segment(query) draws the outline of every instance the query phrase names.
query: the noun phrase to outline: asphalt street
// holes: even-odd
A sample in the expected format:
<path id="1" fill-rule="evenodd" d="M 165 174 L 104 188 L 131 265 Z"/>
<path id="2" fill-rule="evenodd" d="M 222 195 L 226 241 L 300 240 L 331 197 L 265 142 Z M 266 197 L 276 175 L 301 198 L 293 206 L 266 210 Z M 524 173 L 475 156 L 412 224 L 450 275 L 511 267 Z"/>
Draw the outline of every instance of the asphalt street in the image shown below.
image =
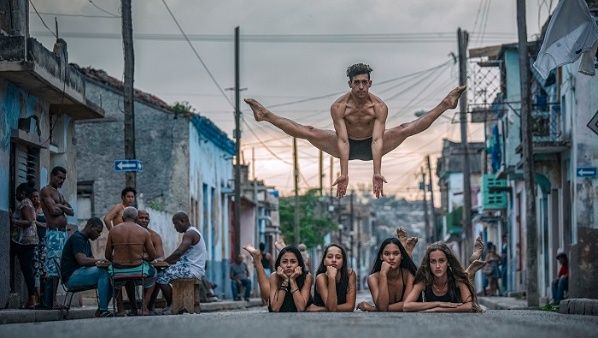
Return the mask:
<path id="1" fill-rule="evenodd" d="M 568 315 L 534 310 L 490 311 L 479 314 L 390 313 L 287 313 L 280 314 L 268 313 L 265 308 L 256 308 L 251 310 L 171 316 L 135 317 L 90 319 L 24 324 L 9 324 L 0 326 L 0 337 L 22 338 L 29 337 L 82 337 L 87 338 L 104 337 L 216 337 L 220 338 L 229 337 L 343 337 L 402 337 L 498 337 L 598 337 L 598 317 L 592 316 Z"/>

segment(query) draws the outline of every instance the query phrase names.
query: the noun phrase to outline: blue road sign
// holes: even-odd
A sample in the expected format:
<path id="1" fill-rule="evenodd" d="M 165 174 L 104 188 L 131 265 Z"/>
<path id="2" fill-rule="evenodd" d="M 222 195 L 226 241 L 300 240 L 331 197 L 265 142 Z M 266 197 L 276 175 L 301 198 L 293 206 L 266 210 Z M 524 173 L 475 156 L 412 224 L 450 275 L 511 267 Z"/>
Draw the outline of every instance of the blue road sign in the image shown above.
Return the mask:
<path id="1" fill-rule="evenodd" d="M 593 177 L 597 176 L 597 173 L 598 171 L 596 167 L 586 167 L 584 168 L 578 168 L 576 172 L 578 177 Z"/>
<path id="2" fill-rule="evenodd" d="M 142 170 L 142 162 L 139 160 L 115 160 L 114 162 L 114 166 L 113 168 L 115 172 L 141 172 Z"/>

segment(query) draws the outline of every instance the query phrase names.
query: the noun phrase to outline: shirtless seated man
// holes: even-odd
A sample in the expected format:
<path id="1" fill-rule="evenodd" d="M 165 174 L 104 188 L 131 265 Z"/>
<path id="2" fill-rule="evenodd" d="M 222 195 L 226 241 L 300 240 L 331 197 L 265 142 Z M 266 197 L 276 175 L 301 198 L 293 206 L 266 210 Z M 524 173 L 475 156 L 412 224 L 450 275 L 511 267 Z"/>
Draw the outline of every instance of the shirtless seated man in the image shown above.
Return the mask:
<path id="1" fill-rule="evenodd" d="M 350 66 L 347 70 L 348 82 L 350 91 L 339 98 L 332 104 L 331 113 L 335 131 L 319 129 L 301 124 L 275 114 L 253 99 L 244 99 L 253 111 L 256 121 L 268 121 L 289 135 L 296 138 L 305 139 L 317 148 L 335 157 L 340 159 L 341 173 L 333 185 L 337 185 L 337 198 L 345 195 L 349 180 L 348 173 L 348 161 L 355 159 L 366 161 L 373 160 L 373 192 L 376 197 L 383 195 L 383 184 L 385 180 L 381 173 L 381 160 L 382 156 L 395 149 L 408 137 L 419 133 L 425 130 L 445 111 L 456 107 L 460 96 L 466 87 L 461 86 L 454 89 L 434 108 L 426 114 L 415 120 L 390 129 L 385 129 L 388 112 L 388 106 L 378 97 L 369 92 L 372 82 L 370 78 L 371 68 L 367 65 L 361 63 Z"/>
<path id="2" fill-rule="evenodd" d="M 136 223 L 138 216 L 138 212 L 136 208 L 132 207 L 126 207 L 123 212 L 123 223 L 119 224 L 110 231 L 107 239 L 105 255 L 106 259 L 112 262 L 109 273 L 116 277 L 123 277 L 127 275 L 138 275 L 142 274 L 144 277 L 144 290 L 151 295 L 152 290 L 146 290 L 154 286 L 156 275 L 156 271 L 149 262 L 156 258 L 156 252 L 152 242 L 150 232 Z M 135 304 L 135 298 L 134 285 L 130 284 L 126 285 L 127 291 L 131 304 Z M 143 315 L 148 313 L 146 301 L 144 302 L 142 311 Z"/>

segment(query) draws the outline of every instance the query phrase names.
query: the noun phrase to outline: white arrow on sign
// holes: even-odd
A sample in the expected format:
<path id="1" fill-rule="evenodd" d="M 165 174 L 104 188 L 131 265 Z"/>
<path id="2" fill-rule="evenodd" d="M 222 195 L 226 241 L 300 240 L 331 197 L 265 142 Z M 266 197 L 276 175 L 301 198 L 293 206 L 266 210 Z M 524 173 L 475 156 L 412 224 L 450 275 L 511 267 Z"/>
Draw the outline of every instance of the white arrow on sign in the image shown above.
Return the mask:
<path id="1" fill-rule="evenodd" d="M 123 169 L 127 169 L 136 168 L 137 166 L 137 164 L 135 163 L 126 163 L 120 162 L 117 164 L 117 168 L 122 170 Z"/>
<path id="2" fill-rule="evenodd" d="M 578 175 L 582 176 L 589 175 L 596 175 L 596 170 L 592 170 L 590 169 L 586 170 L 586 168 L 580 168 L 582 169 L 578 169 Z"/>

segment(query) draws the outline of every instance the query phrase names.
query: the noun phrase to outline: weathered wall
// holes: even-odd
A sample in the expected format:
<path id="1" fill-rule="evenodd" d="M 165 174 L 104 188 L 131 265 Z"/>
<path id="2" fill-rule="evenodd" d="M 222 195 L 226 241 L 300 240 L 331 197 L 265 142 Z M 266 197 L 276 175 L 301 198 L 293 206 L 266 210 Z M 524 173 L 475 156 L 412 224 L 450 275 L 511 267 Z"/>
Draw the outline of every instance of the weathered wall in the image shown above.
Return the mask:
<path id="1" fill-rule="evenodd" d="M 52 167 L 58 165 L 64 166 L 69 172 L 61 192 L 72 205 L 76 207 L 76 174 L 74 162 L 73 123 L 69 117 L 61 114 L 54 115 L 52 123 L 52 139 L 50 135 L 50 123 L 49 104 L 42 99 L 31 94 L 8 81 L 0 80 L 0 228 L 0 307 L 5 305 L 10 289 L 8 285 L 10 278 L 9 252 L 10 242 L 9 218 L 8 211 L 14 204 L 12 200 L 15 186 L 22 181 L 11 182 L 11 153 L 11 142 L 15 142 L 39 149 L 39 163 L 36 169 L 37 175 L 33 179 L 38 189 L 44 187 L 48 182 L 49 173 Z M 18 130 L 18 119 L 36 115 L 39 122 L 39 134 L 36 126 L 28 131 L 20 130 L 21 135 L 26 139 L 11 139 L 11 135 Z M 21 298 L 26 295 L 22 286 L 20 270 L 16 269 L 16 290 Z M 74 218 L 69 218 L 69 223 L 74 223 Z"/>
<path id="2" fill-rule="evenodd" d="M 187 191 L 188 181 L 185 169 L 188 165 L 185 160 L 188 155 L 187 143 L 188 131 L 186 119 L 164 111 L 156 107 L 136 101 L 135 106 L 136 142 L 136 157 L 143 162 L 143 172 L 137 174 L 137 194 L 143 194 L 146 206 L 158 211 L 174 212 L 188 209 L 189 205 Z M 104 109 L 106 117 L 100 120 L 81 121 L 76 123 L 78 181 L 93 181 L 93 201 L 92 216 L 102 217 L 112 206 L 120 201 L 120 192 L 125 186 L 125 173 L 116 173 L 113 169 L 114 160 L 124 159 L 124 120 L 122 96 L 99 84 L 87 81 L 86 88 L 88 99 Z"/>
<path id="3" fill-rule="evenodd" d="M 230 259 L 228 197 L 223 192 L 222 188 L 227 186 L 232 177 L 232 167 L 231 156 L 202 135 L 191 121 L 188 126 L 189 134 L 189 159 L 190 163 L 189 172 L 189 186 L 190 200 L 195 201 L 195 207 L 191 205 L 191 215 L 195 209 L 197 226 L 204 237 L 208 251 L 208 257 L 206 273 L 207 277 L 218 285 L 217 294 L 229 297 L 231 296 L 230 283 L 228 276 L 228 266 Z"/>

